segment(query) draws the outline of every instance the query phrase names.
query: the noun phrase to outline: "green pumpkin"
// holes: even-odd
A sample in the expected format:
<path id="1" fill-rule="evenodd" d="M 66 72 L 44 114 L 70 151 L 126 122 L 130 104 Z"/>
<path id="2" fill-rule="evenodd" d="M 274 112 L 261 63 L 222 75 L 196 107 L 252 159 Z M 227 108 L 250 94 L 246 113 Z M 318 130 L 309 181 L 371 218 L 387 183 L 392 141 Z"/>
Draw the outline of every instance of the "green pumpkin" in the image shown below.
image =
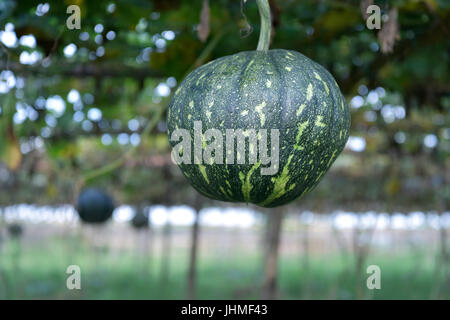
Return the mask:
<path id="1" fill-rule="evenodd" d="M 280 206 L 300 197 L 315 187 L 344 147 L 349 135 L 350 119 L 348 107 L 333 77 L 322 67 L 298 52 L 283 50 L 269 50 L 271 30 L 271 18 L 268 0 L 256 0 L 261 19 L 261 28 L 257 51 L 243 52 L 212 61 L 189 74 L 172 97 L 167 116 L 168 131 L 173 157 L 185 176 L 197 191 L 210 198 L 225 201 L 253 203 L 265 207 Z M 231 133 L 240 133 L 237 138 Z"/>
<path id="2" fill-rule="evenodd" d="M 221 131 L 225 145 L 226 129 L 268 129 L 277 129 L 279 133 L 279 168 L 275 175 L 263 175 L 260 170 L 263 166 L 260 161 L 255 163 L 235 164 L 226 163 L 226 151 L 223 156 L 225 164 L 205 163 L 179 164 L 180 169 L 195 189 L 209 198 L 224 201 L 253 203 L 263 207 L 273 207 L 285 204 L 311 191 L 317 184 L 343 149 L 349 136 L 350 116 L 348 107 L 333 77 L 321 66 L 298 52 L 276 49 L 278 50 L 241 52 L 237 54 L 217 59 L 195 70 L 186 77 L 173 96 L 169 106 L 167 123 L 169 138 L 176 129 L 187 129 L 191 137 L 191 142 L 195 140 L 194 129 L 194 121 L 201 121 L 203 133 L 212 127 Z M 245 150 L 245 159 L 249 159 L 250 142 L 246 141 Z M 202 142 L 203 151 L 214 141 L 212 140 Z M 173 148 L 182 140 L 176 141 L 172 138 L 170 142 Z M 194 159 L 194 148 L 192 146 L 190 159 Z M 179 154 L 183 156 L 183 149 L 175 149 Z M 238 148 L 236 141 L 234 151 Z"/>

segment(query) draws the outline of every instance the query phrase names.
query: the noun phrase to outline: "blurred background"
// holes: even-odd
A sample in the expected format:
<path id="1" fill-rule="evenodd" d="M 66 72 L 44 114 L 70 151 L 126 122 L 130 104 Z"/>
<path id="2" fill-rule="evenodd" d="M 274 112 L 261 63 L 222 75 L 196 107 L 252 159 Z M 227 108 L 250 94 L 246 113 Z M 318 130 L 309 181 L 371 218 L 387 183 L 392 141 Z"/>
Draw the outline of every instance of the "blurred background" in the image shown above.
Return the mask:
<path id="1" fill-rule="evenodd" d="M 321 64 L 333 74 L 349 104 L 352 118 L 351 135 L 344 151 L 314 191 L 281 209 L 264 210 L 255 206 L 212 201 L 196 194 L 171 160 L 165 120 L 169 98 L 187 73 L 210 60 L 256 47 L 260 22 L 255 1 L 229 0 L 138 0 L 58 1 L 0 0 L 0 299 L 179 299 L 183 298 L 214 299 L 450 299 L 450 156 L 450 2 L 445 0 L 341 1 L 332 0 L 270 1 L 273 19 L 272 47 L 296 50 Z M 86 187 L 98 188 L 112 196 L 116 207 L 110 220 L 102 224 L 81 223 L 76 210 L 78 194 Z M 67 290 L 67 266 L 78 265 L 81 270 L 81 290 Z M 366 28 L 368 5 L 378 5 L 381 13 L 381 30 Z M 366 284 L 370 264 L 381 267 L 381 289 L 369 290 Z M 81 12 L 80 29 L 69 29 L 71 13 L 69 5 L 77 5 Z"/>

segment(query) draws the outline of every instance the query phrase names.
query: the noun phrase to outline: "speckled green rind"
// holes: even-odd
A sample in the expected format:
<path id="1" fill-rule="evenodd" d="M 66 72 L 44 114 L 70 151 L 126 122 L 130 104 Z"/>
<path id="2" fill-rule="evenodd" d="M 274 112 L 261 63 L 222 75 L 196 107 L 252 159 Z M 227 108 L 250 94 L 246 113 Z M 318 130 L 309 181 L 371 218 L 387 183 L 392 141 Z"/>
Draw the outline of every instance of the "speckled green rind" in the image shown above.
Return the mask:
<path id="1" fill-rule="evenodd" d="M 203 131 L 213 128 L 221 130 L 225 139 L 225 129 L 266 129 L 270 134 L 270 129 L 279 129 L 280 166 L 278 173 L 272 176 L 260 174 L 260 164 L 231 165 L 209 164 L 183 164 L 179 165 L 183 173 L 197 191 L 206 196 L 216 200 L 253 203 L 263 207 L 273 207 L 285 204 L 305 194 L 314 188 L 343 149 L 348 138 L 350 126 L 350 116 L 348 107 L 333 77 L 321 66 L 298 52 L 278 49 L 266 53 L 258 51 L 241 52 L 237 54 L 217 59 L 195 70 L 186 77 L 173 96 L 169 106 L 167 123 L 169 138 L 175 129 L 182 128 L 190 130 L 192 141 L 194 137 L 194 121 L 202 121 Z M 173 147 L 177 142 L 170 142 Z"/>

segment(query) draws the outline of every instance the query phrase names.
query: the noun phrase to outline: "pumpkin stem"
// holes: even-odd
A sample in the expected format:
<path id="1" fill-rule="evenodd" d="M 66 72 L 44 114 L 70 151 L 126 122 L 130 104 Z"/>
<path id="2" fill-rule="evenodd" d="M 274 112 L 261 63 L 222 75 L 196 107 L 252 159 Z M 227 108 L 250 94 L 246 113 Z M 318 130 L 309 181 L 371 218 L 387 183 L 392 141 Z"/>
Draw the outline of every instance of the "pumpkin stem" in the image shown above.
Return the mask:
<path id="1" fill-rule="evenodd" d="M 256 0 L 260 16 L 261 24 L 259 39 L 257 47 L 257 50 L 267 52 L 269 48 L 270 43 L 271 29 L 271 14 L 269 5 L 268 0 Z"/>

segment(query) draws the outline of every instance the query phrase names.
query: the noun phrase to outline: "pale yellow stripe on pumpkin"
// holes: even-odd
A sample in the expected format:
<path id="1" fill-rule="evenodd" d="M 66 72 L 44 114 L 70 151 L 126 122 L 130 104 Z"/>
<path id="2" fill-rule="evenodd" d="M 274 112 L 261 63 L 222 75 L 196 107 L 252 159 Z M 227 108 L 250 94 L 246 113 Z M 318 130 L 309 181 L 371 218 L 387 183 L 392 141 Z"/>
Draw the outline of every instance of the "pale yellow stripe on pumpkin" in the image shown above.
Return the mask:
<path id="1" fill-rule="evenodd" d="M 205 73 L 201 75 L 198 79 L 196 83 L 197 87 L 198 86 L 201 79 L 205 76 L 206 76 L 206 73 Z"/>
<path id="2" fill-rule="evenodd" d="M 322 82 L 324 86 L 327 93 L 328 95 L 329 93 L 329 89 L 325 81 L 323 81 L 319 74 L 315 72 L 314 71 L 315 78 Z"/>
<path id="3" fill-rule="evenodd" d="M 333 154 L 332 155 L 327 164 L 327 167 L 329 167 L 332 162 L 333 161 L 335 156 L 336 156 L 337 150 L 334 150 Z"/>
<path id="4" fill-rule="evenodd" d="M 300 141 L 301 136 L 303 132 L 309 123 L 309 121 L 305 121 L 305 122 L 299 124 L 298 129 L 297 135 L 296 138 L 296 145 L 297 143 L 297 146 Z"/>
<path id="5" fill-rule="evenodd" d="M 310 121 L 306 121 L 302 123 L 299 126 L 296 138 L 296 144 L 294 145 L 294 149 L 297 150 L 304 150 L 304 147 L 300 145 L 299 145 L 301 137 L 302 134 L 309 122 Z"/>
<path id="6" fill-rule="evenodd" d="M 245 72 L 251 67 L 254 62 L 254 60 L 251 60 L 249 64 L 247 66 L 245 70 Z"/>
<path id="7" fill-rule="evenodd" d="M 228 199 L 230 199 L 231 194 L 230 193 L 226 193 L 228 192 L 221 186 L 219 186 L 219 189 L 224 197 Z"/>
<path id="8" fill-rule="evenodd" d="M 192 108 L 194 107 L 194 102 L 192 99 L 189 103 L 189 107 Z"/>
<path id="9" fill-rule="evenodd" d="M 315 180 L 316 183 L 322 176 L 323 176 L 326 171 L 325 169 L 324 172 L 323 170 Z"/>
<path id="10" fill-rule="evenodd" d="M 289 72 L 293 69 L 290 67 L 285 67 L 285 69 Z"/>
<path id="11" fill-rule="evenodd" d="M 267 80 L 266 83 L 266 87 L 269 88 L 270 88 L 272 84 L 270 80 Z"/>
<path id="12" fill-rule="evenodd" d="M 326 124 L 322 122 L 323 118 L 323 116 L 319 115 L 316 120 L 315 122 L 315 126 L 321 127 L 325 127 L 326 125 Z"/>
<path id="13" fill-rule="evenodd" d="M 261 126 L 263 126 L 265 122 L 265 115 L 262 111 L 262 109 L 266 106 L 266 102 L 264 100 L 262 103 L 256 106 L 255 107 L 255 111 L 259 114 L 260 118 Z"/>
<path id="14" fill-rule="evenodd" d="M 307 88 L 307 96 L 306 94 L 307 101 L 310 101 L 312 99 L 313 93 L 313 87 L 311 83 L 310 82 Z"/>
<path id="15" fill-rule="evenodd" d="M 303 111 L 306 106 L 305 104 L 301 104 L 296 113 L 296 116 L 299 116 Z"/>
<path id="16" fill-rule="evenodd" d="M 206 171 L 206 167 L 203 165 L 198 165 L 198 167 L 203 177 L 207 183 L 208 185 L 210 182 L 207 175 Z"/>
<path id="17" fill-rule="evenodd" d="M 328 95 L 329 93 L 329 89 L 327 84 L 325 83 L 327 82 L 322 81 L 323 84 L 327 93 Z"/>
<path id="18" fill-rule="evenodd" d="M 260 162 L 256 162 L 249 171 L 246 176 L 241 172 L 239 172 L 239 177 L 241 181 L 242 187 L 242 193 L 246 202 L 250 201 L 250 193 L 253 188 L 253 185 L 252 185 L 250 180 L 251 176 L 256 169 L 260 166 Z"/>
<path id="19" fill-rule="evenodd" d="M 263 206 L 269 204 L 278 198 L 282 196 L 288 191 L 292 190 L 295 186 L 295 184 L 291 185 L 288 190 L 286 190 L 286 186 L 289 181 L 291 177 L 289 174 L 289 170 L 288 167 L 290 164 L 293 157 L 292 153 L 288 159 L 288 160 L 281 173 L 279 177 L 275 178 L 272 178 L 272 183 L 273 181 L 274 185 L 273 191 L 266 200 L 259 204 Z"/>

